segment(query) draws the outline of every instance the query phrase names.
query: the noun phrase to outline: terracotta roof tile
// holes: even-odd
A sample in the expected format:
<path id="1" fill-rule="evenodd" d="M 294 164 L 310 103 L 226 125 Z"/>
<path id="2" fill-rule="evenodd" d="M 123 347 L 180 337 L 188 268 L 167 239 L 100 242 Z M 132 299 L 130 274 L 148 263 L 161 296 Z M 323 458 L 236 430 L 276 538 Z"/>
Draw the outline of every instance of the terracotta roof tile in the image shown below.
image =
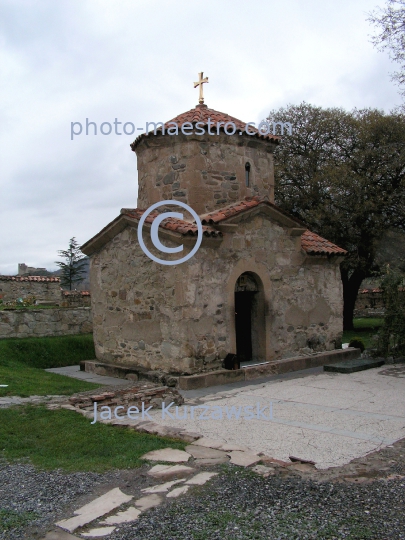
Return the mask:
<path id="1" fill-rule="evenodd" d="M 60 282 L 60 278 L 58 277 L 42 276 L 8 276 L 0 275 L 0 281 L 5 281 L 28 282 Z"/>
<path id="2" fill-rule="evenodd" d="M 177 116 L 171 120 L 165 123 L 165 129 L 170 128 L 169 124 L 175 122 L 179 128 L 183 124 L 187 122 L 194 124 L 200 122 L 207 132 L 208 120 L 209 118 L 211 122 L 211 131 L 216 134 L 217 126 L 217 122 L 222 122 L 225 124 L 232 121 L 236 127 L 236 135 L 239 132 L 245 133 L 246 123 L 227 114 L 209 108 L 204 104 L 202 105 L 198 105 L 194 108 Z M 252 137 L 270 141 L 278 144 L 282 138 L 279 136 L 270 134 L 268 135 L 261 135 L 255 127 L 249 125 L 249 131 L 256 133 Z M 131 145 L 133 152 L 142 139 L 146 137 L 154 131 L 150 131 L 152 132 L 140 134 Z M 223 126 L 220 126 L 220 131 L 224 131 Z M 161 129 L 157 129 L 156 132 L 161 132 Z"/>
<path id="3" fill-rule="evenodd" d="M 264 198 L 256 197 L 248 197 L 244 199 L 226 207 L 204 215 L 200 216 L 203 228 L 203 235 L 206 237 L 222 237 L 223 233 L 216 228 L 216 225 L 227 219 L 250 210 L 261 205 L 270 207 L 297 224 L 299 229 L 305 229 L 306 225 Z M 302 249 L 310 255 L 346 255 L 347 251 L 339 247 L 331 242 L 306 229 L 301 236 L 301 241 Z M 185 236 L 197 236 L 198 231 L 195 223 L 172 218 L 168 218 L 159 225 L 164 229 L 169 230 Z M 96 239 L 101 237 L 109 228 L 119 223 L 123 216 L 139 221 L 146 210 L 137 208 L 133 209 L 121 209 L 120 215 L 104 228 L 94 237 L 81 247 L 85 247 Z M 157 212 L 152 212 L 146 219 L 147 224 L 151 224 L 156 217 L 161 214 Z M 0 276 L 0 279 L 17 279 L 14 276 L 10 277 Z M 44 278 L 52 280 L 59 280 L 59 278 Z"/>
<path id="4" fill-rule="evenodd" d="M 301 243 L 302 247 L 308 254 L 315 255 L 346 255 L 347 251 L 337 246 L 331 242 L 312 232 L 308 230 L 302 234 L 301 239 Z"/>
<path id="5" fill-rule="evenodd" d="M 70 291 L 62 291 L 62 295 L 67 297 L 68 296 L 78 296 L 76 295 L 85 296 L 91 296 L 91 295 L 90 291 L 72 291 L 68 290 Z"/>
<path id="6" fill-rule="evenodd" d="M 218 210 L 216 210 L 207 214 L 200 216 L 203 224 L 217 224 L 224 220 L 237 215 L 245 211 L 260 205 L 266 205 L 275 209 L 279 213 L 286 216 L 291 220 L 296 222 L 300 227 L 307 227 L 304 223 L 299 220 L 272 203 L 266 198 L 262 198 L 258 196 L 253 197 L 249 197 Z"/>
<path id="7" fill-rule="evenodd" d="M 162 222 L 160 226 L 164 229 L 179 233 L 184 236 L 197 236 L 198 230 L 196 224 L 194 223 L 183 220 L 172 218 L 168 218 Z M 145 211 L 142 209 L 122 209 L 120 213 L 134 219 L 140 220 Z M 203 235 L 207 237 L 221 237 L 223 236 L 222 232 L 218 231 L 212 227 L 203 225 Z M 146 223 L 151 224 L 156 217 L 160 215 L 158 212 L 151 212 L 145 220 Z"/>
<path id="8" fill-rule="evenodd" d="M 267 205 L 275 209 L 282 214 L 287 216 L 301 226 L 305 226 L 302 222 L 288 214 L 266 199 L 262 198 L 258 197 L 250 197 L 226 207 L 207 214 L 201 217 L 203 224 L 208 224 L 215 225 L 228 218 L 233 217 L 250 209 L 262 205 Z M 302 234 L 301 239 L 302 247 L 308 254 L 317 255 L 344 255 L 348 252 L 337 246 L 331 242 L 308 230 Z"/>
<path id="9" fill-rule="evenodd" d="M 382 293 L 382 289 L 380 288 L 376 288 L 368 289 L 367 288 L 359 290 L 359 294 L 363 294 L 378 293 L 376 294 Z M 398 287 L 398 291 L 401 292 L 405 292 L 405 287 Z"/>

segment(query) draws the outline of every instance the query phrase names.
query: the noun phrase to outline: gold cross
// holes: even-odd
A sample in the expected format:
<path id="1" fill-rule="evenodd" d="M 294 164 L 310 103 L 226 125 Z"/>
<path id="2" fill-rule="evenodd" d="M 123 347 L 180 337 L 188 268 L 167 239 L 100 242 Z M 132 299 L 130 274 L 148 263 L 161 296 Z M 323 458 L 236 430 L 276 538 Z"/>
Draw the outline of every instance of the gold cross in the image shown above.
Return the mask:
<path id="1" fill-rule="evenodd" d="M 200 72 L 199 75 L 199 80 L 198 82 L 194 82 L 194 87 L 195 89 L 198 85 L 200 87 L 199 90 L 199 103 L 202 104 L 204 103 L 203 90 L 203 85 L 204 83 L 208 83 L 208 77 L 203 78 L 203 72 Z"/>

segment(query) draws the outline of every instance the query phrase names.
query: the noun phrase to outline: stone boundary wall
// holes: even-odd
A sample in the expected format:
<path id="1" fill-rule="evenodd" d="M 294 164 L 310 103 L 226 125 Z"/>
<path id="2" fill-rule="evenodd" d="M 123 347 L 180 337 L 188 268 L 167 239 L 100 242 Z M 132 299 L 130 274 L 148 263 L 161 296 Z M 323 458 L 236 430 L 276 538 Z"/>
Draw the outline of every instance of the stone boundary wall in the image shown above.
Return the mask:
<path id="1" fill-rule="evenodd" d="M 7 310 L 0 311 L 0 339 L 19 337 L 19 338 L 32 337 L 57 336 L 81 334 L 91 333 L 93 329 L 91 307 L 81 307 L 78 308 L 25 309 Z"/>
<path id="2" fill-rule="evenodd" d="M 91 307 L 91 295 L 89 291 L 66 291 L 61 291 L 60 307 Z"/>
<path id="3" fill-rule="evenodd" d="M 54 278 L 38 276 L 29 276 L 25 277 L 21 276 L 0 276 L 0 299 L 5 302 L 14 301 L 19 298 L 23 298 L 31 296 L 35 296 L 37 300 L 59 303 L 61 299 L 61 286 L 59 278 Z"/>
<path id="4" fill-rule="evenodd" d="M 366 289 L 360 290 L 356 300 L 354 312 L 354 317 L 384 317 L 385 311 L 381 288 L 376 288 L 374 289 Z M 399 290 L 402 300 L 405 301 L 405 291 L 401 287 Z"/>
<path id="5" fill-rule="evenodd" d="M 355 309 L 354 312 L 354 317 L 371 318 L 382 318 L 385 316 L 385 312 L 384 308 L 368 308 L 366 309 Z"/>

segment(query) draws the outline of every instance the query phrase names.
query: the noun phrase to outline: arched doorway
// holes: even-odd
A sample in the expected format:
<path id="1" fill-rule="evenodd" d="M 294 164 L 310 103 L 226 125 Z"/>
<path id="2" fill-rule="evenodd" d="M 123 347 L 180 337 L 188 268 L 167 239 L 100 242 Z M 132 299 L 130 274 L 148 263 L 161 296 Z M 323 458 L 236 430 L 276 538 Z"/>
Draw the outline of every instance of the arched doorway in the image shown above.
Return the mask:
<path id="1" fill-rule="evenodd" d="M 265 320 L 264 297 L 263 285 L 258 275 L 252 272 L 244 272 L 237 280 L 235 286 L 235 323 L 236 347 L 238 360 L 243 366 L 247 363 L 257 363 L 265 361 Z"/>

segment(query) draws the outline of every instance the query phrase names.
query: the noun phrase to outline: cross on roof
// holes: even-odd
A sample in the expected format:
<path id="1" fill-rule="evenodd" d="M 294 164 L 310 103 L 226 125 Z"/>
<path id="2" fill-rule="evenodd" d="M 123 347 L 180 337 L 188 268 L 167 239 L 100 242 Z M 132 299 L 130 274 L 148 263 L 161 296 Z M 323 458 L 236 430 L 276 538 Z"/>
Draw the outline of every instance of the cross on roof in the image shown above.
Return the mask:
<path id="1" fill-rule="evenodd" d="M 198 85 L 199 87 L 199 103 L 202 104 L 204 103 L 203 90 L 203 85 L 204 83 L 208 83 L 208 77 L 203 78 L 203 72 L 200 72 L 199 75 L 199 80 L 198 82 L 194 82 L 194 87 L 195 89 Z"/>

